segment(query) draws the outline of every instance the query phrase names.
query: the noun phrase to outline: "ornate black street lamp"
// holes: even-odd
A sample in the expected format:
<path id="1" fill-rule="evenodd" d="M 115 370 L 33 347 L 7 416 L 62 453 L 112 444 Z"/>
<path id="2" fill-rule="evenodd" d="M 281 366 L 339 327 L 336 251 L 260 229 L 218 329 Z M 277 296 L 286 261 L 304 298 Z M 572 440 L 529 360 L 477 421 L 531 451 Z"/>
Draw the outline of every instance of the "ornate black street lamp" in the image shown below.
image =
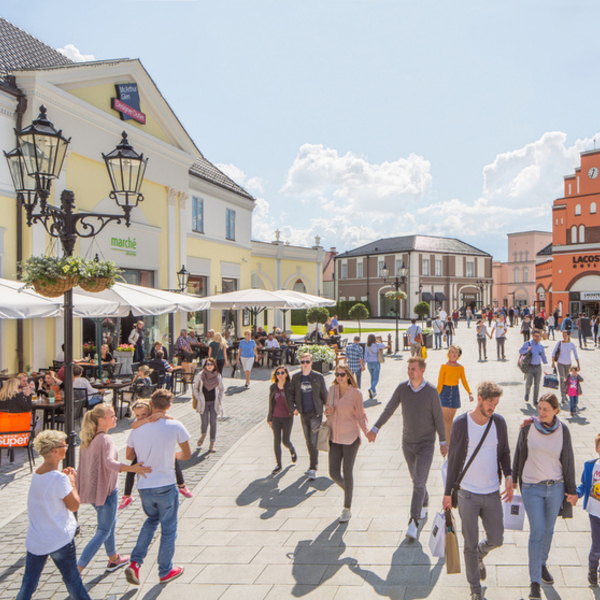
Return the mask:
<path id="1" fill-rule="evenodd" d="M 484 291 L 485 287 L 488 283 L 481 279 L 480 279 L 476 281 L 476 284 L 480 292 L 480 310 L 483 311 L 484 305 Z"/>
<path id="2" fill-rule="evenodd" d="M 399 352 L 399 323 L 400 301 L 400 287 L 405 286 L 408 270 L 408 269 L 403 262 L 399 268 L 398 266 L 396 277 L 389 282 L 388 279 L 390 272 L 389 268 L 385 264 L 381 269 L 381 275 L 385 283 L 393 287 L 395 292 L 395 297 L 396 307 L 395 306 L 396 321 L 395 354 Z M 404 296 L 406 298 L 406 292 Z"/>
<path id="3" fill-rule="evenodd" d="M 190 274 L 186 269 L 183 264 L 181 270 L 177 274 L 179 289 L 180 292 L 182 293 L 186 291 L 188 287 L 188 282 Z"/>
<path id="4" fill-rule="evenodd" d="M 121 143 L 109 155 L 103 155 L 112 185 L 110 196 L 122 209 L 125 216 L 94 213 L 75 213 L 75 199 L 73 191 L 62 190 L 60 208 L 48 204 L 52 181 L 60 175 L 70 139 L 65 138 L 61 131 L 57 131 L 47 117 L 45 107 L 41 105 L 39 117 L 29 126 L 15 133 L 17 138 L 17 148 L 5 154 L 19 203 L 25 207 L 28 227 L 40 222 L 49 235 L 60 240 L 65 256 L 72 256 L 77 238 L 88 238 L 96 236 L 109 222 L 124 223 L 129 227 L 131 210 L 143 199 L 140 189 L 148 160 L 135 152 L 127 140 L 127 134 L 123 131 Z M 64 391 L 65 403 L 65 428 L 69 445 L 65 459 L 65 466 L 75 466 L 75 434 L 73 428 L 73 292 L 69 289 L 64 295 L 64 317 L 65 369 Z"/>

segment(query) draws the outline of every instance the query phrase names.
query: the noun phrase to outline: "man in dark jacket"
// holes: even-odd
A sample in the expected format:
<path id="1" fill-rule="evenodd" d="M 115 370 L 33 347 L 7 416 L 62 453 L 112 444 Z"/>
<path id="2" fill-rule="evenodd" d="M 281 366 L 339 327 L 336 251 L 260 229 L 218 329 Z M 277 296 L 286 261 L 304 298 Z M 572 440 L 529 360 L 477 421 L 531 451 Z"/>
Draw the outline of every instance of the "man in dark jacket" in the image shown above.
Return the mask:
<path id="1" fill-rule="evenodd" d="M 312 370 L 312 358 L 310 354 L 304 354 L 300 356 L 301 371 L 293 375 L 291 382 L 291 395 L 295 408 L 300 414 L 304 434 L 310 459 L 310 465 L 306 473 L 311 480 L 315 479 L 318 466 L 317 431 L 322 422 L 323 409 L 327 401 L 327 388 L 323 375 Z"/>
<path id="2" fill-rule="evenodd" d="M 493 413 L 504 390 L 493 382 L 482 382 L 478 387 L 478 399 L 476 408 L 456 418 L 452 427 L 448 463 L 448 468 L 443 507 L 447 510 L 452 507 L 451 492 L 454 487 L 458 487 L 458 509 L 462 524 L 466 576 L 471 588 L 471 600 L 482 600 L 481 581 L 486 579 L 486 571 L 483 560 L 489 552 L 503 544 L 504 527 L 500 484 L 502 473 L 505 478 L 505 488 L 502 497 L 507 503 L 513 499 L 513 484 L 506 422 L 502 416 Z M 487 431 L 487 435 L 474 459 L 463 475 L 463 470 Z M 487 536 L 479 543 L 478 517 L 480 517 Z"/>

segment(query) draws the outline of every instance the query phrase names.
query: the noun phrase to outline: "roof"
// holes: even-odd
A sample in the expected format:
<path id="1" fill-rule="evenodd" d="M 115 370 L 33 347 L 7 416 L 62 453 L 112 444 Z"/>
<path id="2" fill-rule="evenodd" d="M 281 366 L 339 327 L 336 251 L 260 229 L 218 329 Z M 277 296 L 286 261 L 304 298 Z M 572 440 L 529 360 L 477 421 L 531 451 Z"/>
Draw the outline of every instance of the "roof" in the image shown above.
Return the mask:
<path id="1" fill-rule="evenodd" d="M 51 66 L 60 66 L 74 64 L 71 60 L 50 46 L 42 42 L 30 34 L 19 28 L 0 16 L 0 77 L 5 77 L 15 70 Z"/>
<path id="2" fill-rule="evenodd" d="M 335 257 L 336 259 L 368 255 L 376 255 L 403 252 L 417 251 L 439 253 L 464 254 L 486 257 L 491 257 L 491 255 L 477 248 L 455 238 L 449 238 L 433 236 L 419 235 L 404 236 L 382 239 L 338 255 Z"/>
<path id="3" fill-rule="evenodd" d="M 536 256 L 551 256 L 552 254 L 552 243 L 550 243 L 539 251 Z"/>
<path id="4" fill-rule="evenodd" d="M 190 170 L 190 174 L 194 175 L 241 195 L 251 200 L 255 199 L 244 189 L 227 176 L 215 166 L 202 156 L 200 157 L 196 159 Z"/>

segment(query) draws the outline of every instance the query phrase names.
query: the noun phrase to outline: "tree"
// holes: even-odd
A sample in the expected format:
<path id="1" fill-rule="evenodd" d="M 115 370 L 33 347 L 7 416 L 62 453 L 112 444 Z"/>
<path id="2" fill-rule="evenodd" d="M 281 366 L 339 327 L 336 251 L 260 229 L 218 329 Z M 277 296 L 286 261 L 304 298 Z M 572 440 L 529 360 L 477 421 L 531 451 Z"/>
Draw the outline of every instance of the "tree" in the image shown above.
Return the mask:
<path id="1" fill-rule="evenodd" d="M 349 317 L 353 320 L 357 320 L 359 329 L 359 335 L 361 335 L 361 329 L 360 320 L 368 319 L 370 315 L 368 310 L 363 303 L 355 303 L 350 309 L 348 313 Z"/>
<path id="2" fill-rule="evenodd" d="M 430 306 L 427 302 L 423 301 L 422 301 L 415 305 L 415 306 L 413 310 L 415 314 L 417 314 L 422 320 L 427 316 L 430 314 Z"/>
<path id="3" fill-rule="evenodd" d="M 327 308 L 323 307 L 315 307 L 308 309 L 306 315 L 307 323 L 325 324 L 330 316 Z"/>

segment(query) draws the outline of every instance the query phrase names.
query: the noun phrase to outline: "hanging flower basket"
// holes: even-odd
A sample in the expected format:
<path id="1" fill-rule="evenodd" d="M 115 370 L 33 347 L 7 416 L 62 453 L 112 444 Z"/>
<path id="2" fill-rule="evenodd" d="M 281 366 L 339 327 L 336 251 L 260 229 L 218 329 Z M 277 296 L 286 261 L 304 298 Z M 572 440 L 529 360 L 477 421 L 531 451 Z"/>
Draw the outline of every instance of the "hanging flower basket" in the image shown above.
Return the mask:
<path id="1" fill-rule="evenodd" d="M 36 292 L 44 297 L 55 298 L 60 296 L 77 285 L 78 281 L 77 277 L 70 276 L 54 279 L 46 279 L 34 280 L 32 284 Z"/>
<path id="2" fill-rule="evenodd" d="M 79 281 L 79 287 L 88 292 L 93 293 L 97 293 L 108 289 L 114 285 L 114 278 L 106 277 L 94 277 L 96 278 L 84 279 Z"/>
<path id="3" fill-rule="evenodd" d="M 385 293 L 385 297 L 388 299 L 395 300 L 402 300 L 407 298 L 407 294 L 403 291 L 400 290 L 396 291 L 389 291 Z"/>

